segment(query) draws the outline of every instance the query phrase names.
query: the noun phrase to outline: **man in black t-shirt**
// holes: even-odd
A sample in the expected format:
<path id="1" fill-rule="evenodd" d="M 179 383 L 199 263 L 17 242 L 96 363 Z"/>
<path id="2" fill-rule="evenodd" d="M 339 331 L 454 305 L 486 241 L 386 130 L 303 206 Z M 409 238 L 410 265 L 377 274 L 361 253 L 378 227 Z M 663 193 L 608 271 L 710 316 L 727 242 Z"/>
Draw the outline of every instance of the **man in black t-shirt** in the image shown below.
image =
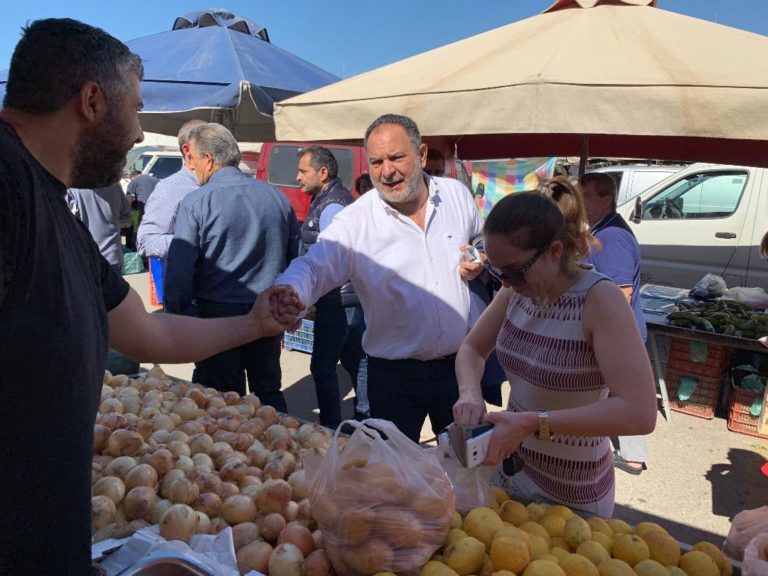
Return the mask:
<path id="1" fill-rule="evenodd" d="M 140 298 L 101 256 L 86 227 L 71 214 L 65 201 L 66 187 L 91 188 L 104 186 L 118 179 L 128 150 L 143 139 L 137 113 L 142 107 L 138 86 L 143 72 L 141 61 L 126 46 L 101 30 L 66 18 L 33 21 L 25 30 L 12 58 L 0 120 L 0 391 L 0 433 L 4 466 L 0 505 L 0 574 L 88 574 L 92 571 L 90 559 L 90 484 L 94 418 L 97 411 L 108 345 L 140 361 L 191 362 L 293 326 L 299 305 L 274 318 L 269 300 L 281 292 L 264 291 L 250 312 L 243 316 L 210 320 L 146 313 Z"/>

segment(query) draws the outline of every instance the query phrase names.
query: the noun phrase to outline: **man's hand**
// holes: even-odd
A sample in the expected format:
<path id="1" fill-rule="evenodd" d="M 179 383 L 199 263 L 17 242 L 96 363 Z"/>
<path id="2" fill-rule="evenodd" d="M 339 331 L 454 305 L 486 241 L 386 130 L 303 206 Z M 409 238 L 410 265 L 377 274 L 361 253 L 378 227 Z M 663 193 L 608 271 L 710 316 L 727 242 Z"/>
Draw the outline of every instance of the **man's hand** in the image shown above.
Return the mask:
<path id="1" fill-rule="evenodd" d="M 469 246 L 470 245 L 466 244 L 461 247 L 461 258 L 459 264 L 459 274 L 464 281 L 469 282 L 473 280 L 481 274 L 483 270 L 483 267 L 482 263 L 476 262 L 468 250 Z M 477 253 L 477 255 L 480 259 L 484 258 L 484 255 Z"/>
<path id="2" fill-rule="evenodd" d="M 260 293 L 249 314 L 256 322 L 260 332 L 259 337 L 274 336 L 294 328 L 298 322 L 298 316 L 305 306 L 290 286 L 274 286 Z"/>
<path id="3" fill-rule="evenodd" d="M 300 324 L 300 320 L 299 316 L 306 307 L 301 301 L 293 288 L 287 285 L 274 286 L 278 289 L 272 296 L 271 301 L 272 314 L 276 318 L 286 327 L 286 330 L 296 330 Z"/>

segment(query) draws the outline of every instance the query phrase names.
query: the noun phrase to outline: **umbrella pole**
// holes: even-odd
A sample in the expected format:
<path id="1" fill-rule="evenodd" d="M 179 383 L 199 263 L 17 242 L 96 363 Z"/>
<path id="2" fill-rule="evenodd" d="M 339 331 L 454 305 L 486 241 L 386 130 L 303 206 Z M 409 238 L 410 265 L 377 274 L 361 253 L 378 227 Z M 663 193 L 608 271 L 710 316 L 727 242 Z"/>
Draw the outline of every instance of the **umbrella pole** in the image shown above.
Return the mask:
<path id="1" fill-rule="evenodd" d="M 585 173 L 588 156 L 589 140 L 589 134 L 583 134 L 580 154 L 579 169 L 578 174 L 580 178 Z"/>

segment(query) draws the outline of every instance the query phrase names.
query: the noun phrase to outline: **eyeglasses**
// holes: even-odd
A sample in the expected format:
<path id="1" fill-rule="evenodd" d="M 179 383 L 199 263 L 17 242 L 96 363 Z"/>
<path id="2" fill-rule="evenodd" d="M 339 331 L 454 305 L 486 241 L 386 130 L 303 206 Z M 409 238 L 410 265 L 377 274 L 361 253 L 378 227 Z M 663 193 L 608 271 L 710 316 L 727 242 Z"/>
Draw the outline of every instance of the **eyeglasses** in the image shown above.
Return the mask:
<path id="1" fill-rule="evenodd" d="M 486 259 L 483 263 L 485 268 L 491 276 L 500 282 L 505 282 L 515 287 L 521 287 L 527 284 L 525 275 L 549 246 L 549 242 L 541 248 L 526 262 L 520 267 L 516 269 L 508 269 L 505 271 L 491 264 Z"/>

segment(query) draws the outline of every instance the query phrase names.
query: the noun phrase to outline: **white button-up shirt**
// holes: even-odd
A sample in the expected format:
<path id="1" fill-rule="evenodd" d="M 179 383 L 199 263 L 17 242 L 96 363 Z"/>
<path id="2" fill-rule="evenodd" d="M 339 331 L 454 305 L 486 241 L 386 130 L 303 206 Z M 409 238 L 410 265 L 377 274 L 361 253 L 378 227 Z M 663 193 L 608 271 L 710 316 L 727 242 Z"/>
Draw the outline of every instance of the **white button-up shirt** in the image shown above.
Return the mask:
<path id="1" fill-rule="evenodd" d="M 367 327 L 362 345 L 368 355 L 388 359 L 411 358 L 429 360 L 455 353 L 467 333 L 470 302 L 468 287 L 459 275 L 460 247 L 481 234 L 482 221 L 471 193 L 456 179 L 428 177 L 429 191 L 424 230 L 420 229 L 413 221 L 385 203 L 374 189 L 340 212 L 305 255 L 292 261 L 288 269 L 276 279 L 276 284 L 288 284 L 294 288 L 303 302 L 310 305 L 330 290 L 351 280 L 365 313 Z"/>

